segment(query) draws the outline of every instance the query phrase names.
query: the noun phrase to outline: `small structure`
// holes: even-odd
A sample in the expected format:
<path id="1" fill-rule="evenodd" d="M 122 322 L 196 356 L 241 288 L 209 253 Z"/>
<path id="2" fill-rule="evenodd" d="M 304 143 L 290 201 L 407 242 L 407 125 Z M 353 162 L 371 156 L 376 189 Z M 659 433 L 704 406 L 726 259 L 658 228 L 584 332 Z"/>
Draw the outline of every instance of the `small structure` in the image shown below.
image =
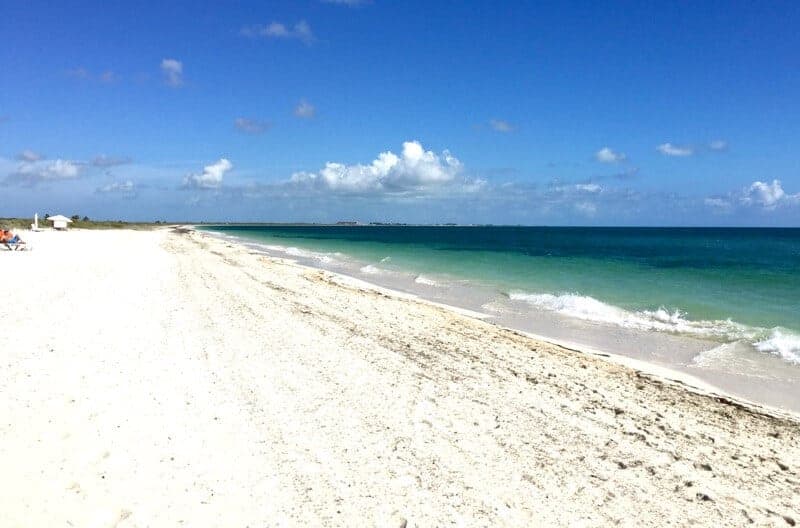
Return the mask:
<path id="1" fill-rule="evenodd" d="M 67 230 L 67 224 L 72 222 L 72 220 L 62 215 L 54 215 L 56 216 L 51 216 L 47 218 L 47 222 L 48 221 L 52 222 L 54 229 L 59 230 Z"/>

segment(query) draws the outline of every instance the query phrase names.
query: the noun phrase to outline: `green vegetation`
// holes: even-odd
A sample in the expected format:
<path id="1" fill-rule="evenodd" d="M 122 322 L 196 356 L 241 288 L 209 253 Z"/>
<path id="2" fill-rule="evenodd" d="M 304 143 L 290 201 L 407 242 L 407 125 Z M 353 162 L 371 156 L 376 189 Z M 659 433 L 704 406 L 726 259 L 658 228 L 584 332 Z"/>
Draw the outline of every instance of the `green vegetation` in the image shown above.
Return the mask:
<path id="1" fill-rule="evenodd" d="M 69 226 L 70 229 L 150 229 L 164 225 L 167 223 L 162 221 L 148 222 L 136 222 L 114 221 L 103 220 L 99 221 L 91 220 L 86 216 L 74 215 L 70 218 L 74 221 Z M 33 222 L 33 218 L 0 218 L 0 228 L 8 228 L 12 230 L 28 230 Z M 49 228 L 51 224 L 46 221 L 45 217 L 39 217 L 39 226 L 45 229 Z"/>

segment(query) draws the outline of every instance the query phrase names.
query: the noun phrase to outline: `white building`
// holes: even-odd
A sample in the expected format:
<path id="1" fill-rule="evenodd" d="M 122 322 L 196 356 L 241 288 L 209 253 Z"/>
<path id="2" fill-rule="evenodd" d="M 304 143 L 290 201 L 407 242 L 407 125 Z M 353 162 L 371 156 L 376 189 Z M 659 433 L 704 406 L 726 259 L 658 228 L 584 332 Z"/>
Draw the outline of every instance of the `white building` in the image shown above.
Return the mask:
<path id="1" fill-rule="evenodd" d="M 67 230 L 67 224 L 72 222 L 71 219 L 61 215 L 54 215 L 56 216 L 51 216 L 47 218 L 47 222 L 48 221 L 52 222 L 54 229 L 59 230 Z"/>

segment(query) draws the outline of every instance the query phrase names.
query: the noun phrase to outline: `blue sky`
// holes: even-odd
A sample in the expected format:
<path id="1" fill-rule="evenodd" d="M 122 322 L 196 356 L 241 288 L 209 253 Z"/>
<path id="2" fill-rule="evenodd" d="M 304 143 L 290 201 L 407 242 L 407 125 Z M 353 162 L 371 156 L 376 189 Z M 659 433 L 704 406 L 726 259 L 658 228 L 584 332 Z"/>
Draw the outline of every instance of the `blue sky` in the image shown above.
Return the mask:
<path id="1" fill-rule="evenodd" d="M 142 220 L 334 221 L 338 220 L 588 225 L 800 225 L 800 7 L 796 2 L 711 2 L 650 5 L 640 2 L 469 2 L 309 1 L 232 3 L 148 2 L 5 2 L 0 27 L 5 42 L 0 57 L 0 179 L 7 190 L 0 202 L 0 216 L 31 216 L 33 212 Z"/>

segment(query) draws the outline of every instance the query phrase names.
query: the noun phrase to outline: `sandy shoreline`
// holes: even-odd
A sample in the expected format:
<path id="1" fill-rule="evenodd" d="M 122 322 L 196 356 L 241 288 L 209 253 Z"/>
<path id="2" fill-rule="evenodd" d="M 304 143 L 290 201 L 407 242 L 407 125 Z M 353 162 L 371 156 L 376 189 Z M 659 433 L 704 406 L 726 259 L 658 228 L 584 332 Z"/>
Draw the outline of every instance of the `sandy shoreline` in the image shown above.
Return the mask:
<path id="1" fill-rule="evenodd" d="M 436 306 L 345 283 L 333 275 L 255 255 L 243 247 L 196 233 L 182 235 L 164 231 L 39 233 L 29 254 L 0 254 L 2 268 L 11 278 L 0 315 L 17 334 L 5 337 L 0 387 L 8 404 L 0 413 L 0 465 L 5 468 L 0 497 L 5 526 L 353 526 L 510 525 L 746 525 L 788 526 L 800 519 L 800 426 L 797 421 L 700 394 L 601 358 L 572 352 Z"/>
<path id="2" fill-rule="evenodd" d="M 678 332 L 645 330 L 569 316 L 553 310 L 505 305 L 510 293 L 472 280 L 462 281 L 452 276 L 426 275 L 399 270 L 381 270 L 372 266 L 370 259 L 354 260 L 349 256 L 310 248 L 301 249 L 276 243 L 265 244 L 257 238 L 235 235 L 211 228 L 202 232 L 236 244 L 242 244 L 260 253 L 316 270 L 321 270 L 357 281 L 362 286 L 381 290 L 391 295 L 425 301 L 508 328 L 519 331 L 533 338 L 588 353 L 603 354 L 620 363 L 710 392 L 784 412 L 800 417 L 800 369 L 779 356 L 749 348 L 738 341 L 727 343 Z"/>

